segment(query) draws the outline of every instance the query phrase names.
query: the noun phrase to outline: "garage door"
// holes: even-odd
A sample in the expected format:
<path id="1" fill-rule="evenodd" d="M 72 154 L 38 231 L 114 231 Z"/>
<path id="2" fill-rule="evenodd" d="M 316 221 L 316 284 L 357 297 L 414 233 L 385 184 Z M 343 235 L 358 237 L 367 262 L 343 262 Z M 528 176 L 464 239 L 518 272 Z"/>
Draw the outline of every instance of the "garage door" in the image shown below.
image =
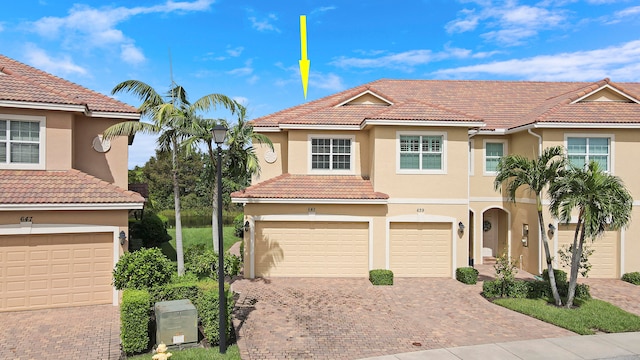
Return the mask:
<path id="1" fill-rule="evenodd" d="M 113 234 L 105 233 L 79 234 L 19 235 L 0 235 L 0 311 L 8 311 L 111 303 L 113 298 L 111 282 L 111 271 L 113 267 Z"/>
<path id="2" fill-rule="evenodd" d="M 256 222 L 255 243 L 255 276 L 262 276 L 327 277 L 363 277 L 368 276 L 368 223 L 326 222 L 271 222 L 262 221 Z"/>
<path id="3" fill-rule="evenodd" d="M 397 277 L 452 277 L 452 223 L 390 223 L 390 268 Z"/>
<path id="4" fill-rule="evenodd" d="M 595 251 L 589 258 L 592 267 L 588 274 L 589 278 L 618 278 L 619 260 L 619 231 L 606 231 L 603 237 L 598 238 L 594 241 L 585 240 L 585 244 Z M 573 242 L 575 229 L 575 225 L 560 225 L 558 236 L 558 250 L 564 245 L 571 245 Z M 562 268 L 569 273 L 569 268 Z"/>

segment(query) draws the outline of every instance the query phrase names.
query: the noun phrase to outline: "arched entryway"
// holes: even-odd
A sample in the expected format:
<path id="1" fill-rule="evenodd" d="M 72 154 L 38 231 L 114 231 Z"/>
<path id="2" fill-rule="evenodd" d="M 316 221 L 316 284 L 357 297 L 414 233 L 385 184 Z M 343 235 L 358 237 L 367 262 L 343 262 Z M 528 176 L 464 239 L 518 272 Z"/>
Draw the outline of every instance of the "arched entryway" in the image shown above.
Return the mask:
<path id="1" fill-rule="evenodd" d="M 503 209 L 499 208 L 489 208 L 482 212 L 482 248 L 481 252 L 483 264 L 495 263 L 496 258 L 504 254 L 510 256 L 509 239 L 509 213 Z"/>

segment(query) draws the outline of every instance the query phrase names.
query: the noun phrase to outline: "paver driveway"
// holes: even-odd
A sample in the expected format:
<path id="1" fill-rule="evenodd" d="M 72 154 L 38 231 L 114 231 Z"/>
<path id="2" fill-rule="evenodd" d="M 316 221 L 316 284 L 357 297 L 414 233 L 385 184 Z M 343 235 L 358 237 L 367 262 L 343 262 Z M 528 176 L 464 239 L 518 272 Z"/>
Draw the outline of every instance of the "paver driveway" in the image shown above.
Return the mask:
<path id="1" fill-rule="evenodd" d="M 492 304 L 481 297 L 481 285 L 469 286 L 452 279 L 408 279 L 396 278 L 393 287 L 373 286 L 365 279 L 290 278 L 271 278 L 273 279 L 240 280 L 233 283 L 233 289 L 240 294 L 236 307 L 236 327 L 239 337 L 238 342 L 243 360 L 272 359 L 354 359 L 437 348 L 573 335 L 568 331 Z"/>
<path id="2" fill-rule="evenodd" d="M 119 335 L 119 315 L 118 308 L 111 305 L 98 305 L 55 309 L 13 312 L 0 312 L 0 359 L 108 359 L 116 360 L 120 358 Z"/>

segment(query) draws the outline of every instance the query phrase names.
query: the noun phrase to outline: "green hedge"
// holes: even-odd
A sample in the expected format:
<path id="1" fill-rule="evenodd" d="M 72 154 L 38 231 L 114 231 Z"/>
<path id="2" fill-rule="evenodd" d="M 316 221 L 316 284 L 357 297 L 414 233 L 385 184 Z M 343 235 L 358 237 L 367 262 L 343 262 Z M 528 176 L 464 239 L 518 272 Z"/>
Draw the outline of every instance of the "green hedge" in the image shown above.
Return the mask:
<path id="1" fill-rule="evenodd" d="M 113 283 L 117 290 L 128 289 L 149 289 L 159 284 L 166 284 L 171 278 L 171 274 L 175 271 L 175 266 L 162 252 L 159 248 L 152 248 L 150 249 L 144 249 L 134 252 L 128 252 L 123 254 L 118 261 L 113 272 Z"/>
<path id="2" fill-rule="evenodd" d="M 565 271 L 558 269 L 553 269 L 556 282 L 556 284 L 560 284 L 565 283 L 568 281 L 567 273 Z M 549 281 L 549 276 L 548 269 L 544 269 L 542 273 L 542 277 L 545 281 Z"/>
<path id="3" fill-rule="evenodd" d="M 129 246 L 129 250 L 132 251 L 137 250 L 143 247 L 148 248 L 160 246 L 161 243 L 171 240 L 171 238 L 166 229 L 166 224 L 154 213 L 150 211 L 145 211 L 141 220 L 129 220 L 129 237 L 130 241 Z"/>
<path id="4" fill-rule="evenodd" d="M 379 269 L 369 270 L 369 278 L 370 282 L 374 285 L 393 285 L 393 273 L 391 270 Z"/>
<path id="5" fill-rule="evenodd" d="M 149 293 L 145 290 L 140 290 L 128 289 L 123 292 L 122 302 L 120 308 L 120 327 L 122 347 L 127 354 L 138 353 L 147 350 L 149 345 L 149 328 L 151 301 Z"/>
<path id="6" fill-rule="evenodd" d="M 217 279 L 218 259 L 218 255 L 211 249 L 205 249 L 205 244 L 196 244 L 186 248 L 184 253 L 185 267 L 186 272 L 194 274 L 201 279 L 209 278 L 213 279 Z M 224 254 L 224 274 L 231 277 L 238 275 L 241 264 L 241 258 L 228 252 Z"/>
<path id="7" fill-rule="evenodd" d="M 629 273 L 625 273 L 622 277 L 622 280 L 630 283 L 636 285 L 640 285 L 640 272 L 633 272 Z"/>
<path id="8" fill-rule="evenodd" d="M 483 291 L 482 295 L 487 298 L 507 297 L 512 298 L 528 298 L 532 299 L 539 298 L 552 299 L 552 293 L 549 281 L 534 281 L 516 280 L 512 282 L 504 282 L 499 280 L 483 281 Z M 575 297 L 579 299 L 587 299 L 591 298 L 589 286 L 585 284 L 577 284 L 576 289 Z M 558 291 L 560 296 L 566 298 L 568 294 L 568 282 L 558 284 Z"/>
<path id="9" fill-rule="evenodd" d="M 477 282 L 478 275 L 479 273 L 477 269 L 470 267 L 462 267 L 456 269 L 456 279 L 461 282 L 465 284 L 476 284 Z"/>
<path id="10" fill-rule="evenodd" d="M 202 281 L 198 283 L 198 297 L 195 303 L 203 328 L 204 336 L 211 345 L 218 345 L 219 343 L 219 291 L 218 283 L 211 281 Z M 234 338 L 234 332 L 232 326 L 231 318 L 234 306 L 233 293 L 229 290 L 229 285 L 225 283 L 226 306 L 227 334 L 226 339 L 230 340 Z"/>
<path id="11" fill-rule="evenodd" d="M 181 222 L 183 227 L 209 227 L 212 223 L 212 208 L 205 208 L 207 209 L 184 210 L 186 209 L 181 210 Z M 175 227 L 175 214 L 174 210 L 169 209 L 160 211 L 158 214 L 163 220 L 164 218 L 168 227 Z M 225 226 L 233 225 L 233 222 L 236 216 L 241 213 L 233 211 L 223 211 L 222 218 L 224 227 Z"/>

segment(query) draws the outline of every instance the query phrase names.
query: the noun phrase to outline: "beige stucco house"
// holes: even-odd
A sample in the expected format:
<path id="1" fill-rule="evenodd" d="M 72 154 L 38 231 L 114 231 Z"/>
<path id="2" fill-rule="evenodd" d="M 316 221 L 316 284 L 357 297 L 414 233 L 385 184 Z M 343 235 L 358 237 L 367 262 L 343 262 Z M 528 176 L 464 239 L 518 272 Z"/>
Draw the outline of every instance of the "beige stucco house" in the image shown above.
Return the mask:
<path id="1" fill-rule="evenodd" d="M 111 284 L 111 270 L 128 243 L 121 244 L 120 233 L 127 236 L 129 210 L 142 208 L 144 200 L 139 194 L 127 190 L 128 138 L 122 136 L 107 142 L 100 137 L 105 129 L 118 122 L 140 119 L 135 108 L 93 91 L 0 55 L 0 311 L 6 311 L 97 304 L 117 304 L 119 296 Z"/>
<path id="2" fill-rule="evenodd" d="M 538 274 L 544 266 L 533 194 L 521 191 L 515 205 L 493 189 L 496 164 L 506 154 L 520 154 L 533 158 L 548 146 L 563 145 L 572 163 L 581 164 L 594 159 L 611 173 L 622 178 L 635 199 L 640 197 L 640 173 L 636 158 L 640 151 L 640 83 L 615 83 L 605 79 L 597 82 L 506 82 L 502 81 L 380 80 L 253 120 L 254 129 L 272 139 L 275 151 L 256 145 L 262 171 L 251 187 L 232 194 L 232 201 L 243 204 L 248 228 L 245 237 L 245 276 L 250 277 L 270 276 L 365 277 L 370 269 L 391 269 L 397 277 L 453 277 L 457 267 L 478 264 L 505 253 L 518 260 L 521 268 Z M 616 278 L 627 272 L 640 270 L 640 210 L 635 207 L 630 228 L 609 233 L 593 244 L 591 277 Z M 573 230 L 553 219 L 545 210 L 553 254 L 572 239 Z"/>

